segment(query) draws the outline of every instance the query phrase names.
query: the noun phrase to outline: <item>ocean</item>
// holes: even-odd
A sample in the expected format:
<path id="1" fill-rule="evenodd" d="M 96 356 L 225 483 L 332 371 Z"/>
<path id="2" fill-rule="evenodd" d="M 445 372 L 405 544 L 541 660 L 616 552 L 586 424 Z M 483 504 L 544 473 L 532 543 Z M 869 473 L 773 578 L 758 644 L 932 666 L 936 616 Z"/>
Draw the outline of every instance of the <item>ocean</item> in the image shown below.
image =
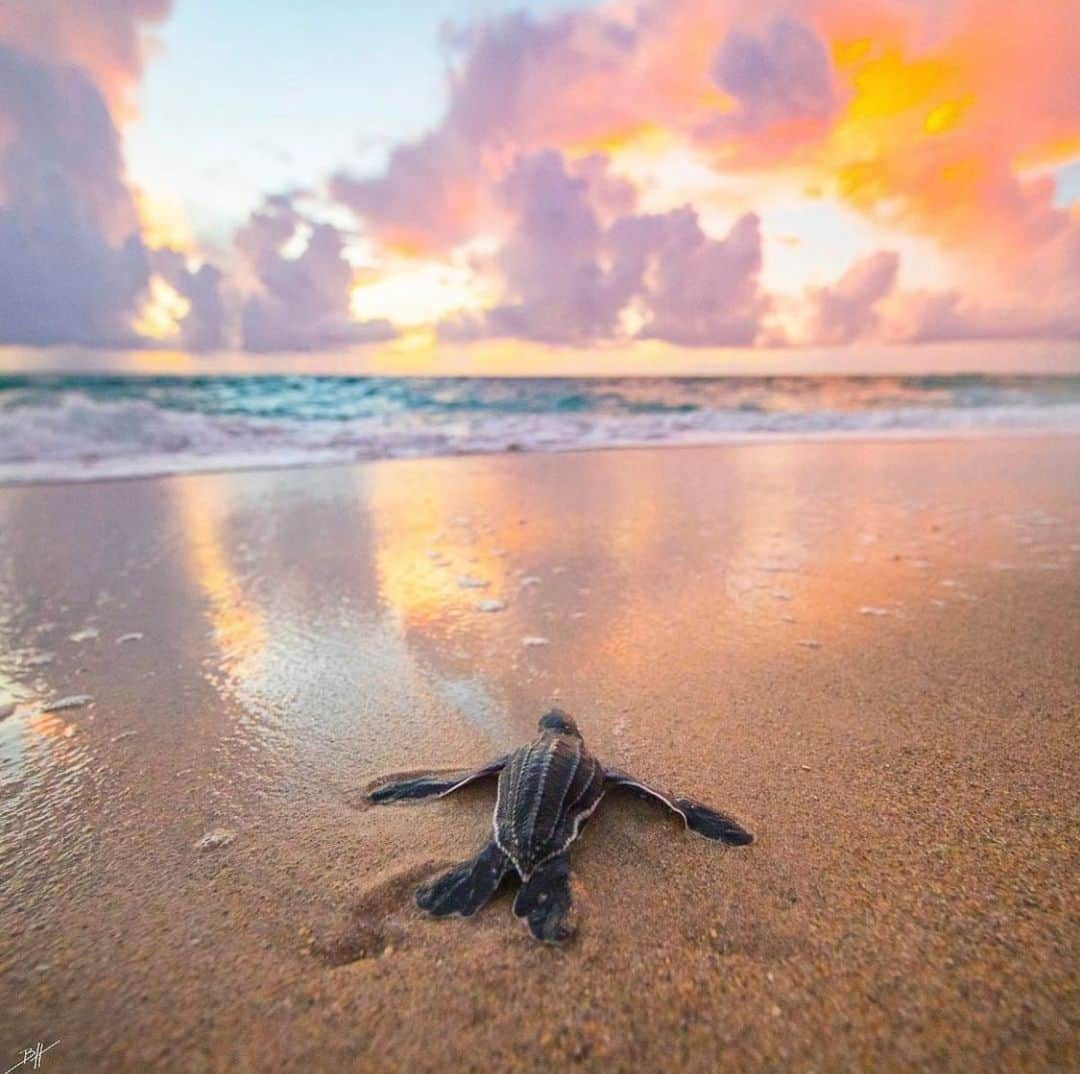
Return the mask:
<path id="1" fill-rule="evenodd" d="M 773 376 L 529 378 L 261 375 L 27 374 L 0 376 L 0 483 L 83 480 L 229 469 L 300 466 L 370 459 L 516 451 L 555 451 L 638 446 L 702 444 L 775 439 L 1080 433 L 1080 375 Z"/>

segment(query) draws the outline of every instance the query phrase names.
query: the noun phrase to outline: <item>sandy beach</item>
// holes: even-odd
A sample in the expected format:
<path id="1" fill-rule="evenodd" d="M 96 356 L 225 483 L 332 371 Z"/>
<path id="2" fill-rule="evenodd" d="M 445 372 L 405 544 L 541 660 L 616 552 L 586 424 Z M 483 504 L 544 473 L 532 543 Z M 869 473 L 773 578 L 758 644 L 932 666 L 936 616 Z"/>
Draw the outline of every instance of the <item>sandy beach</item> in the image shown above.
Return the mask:
<path id="1" fill-rule="evenodd" d="M 926 442 L 804 443 L 382 462 L 350 467 L 0 489 L 0 860 L 0 1070 L 42 1041 L 44 1071 L 630 1071 L 1070 1071 L 1080 1063 L 1077 722 L 1080 688 L 1080 437 Z M 577 938 L 561 949 L 532 942 L 504 895 L 472 920 L 426 920 L 410 902 L 417 883 L 479 848 L 489 826 L 494 787 L 483 784 L 436 803 L 368 808 L 362 791 L 386 773 L 484 761 L 525 741 L 552 701 L 574 713 L 598 758 L 733 813 L 758 837 L 753 847 L 720 851 L 644 801 L 612 791 L 583 835 L 572 860 Z"/>

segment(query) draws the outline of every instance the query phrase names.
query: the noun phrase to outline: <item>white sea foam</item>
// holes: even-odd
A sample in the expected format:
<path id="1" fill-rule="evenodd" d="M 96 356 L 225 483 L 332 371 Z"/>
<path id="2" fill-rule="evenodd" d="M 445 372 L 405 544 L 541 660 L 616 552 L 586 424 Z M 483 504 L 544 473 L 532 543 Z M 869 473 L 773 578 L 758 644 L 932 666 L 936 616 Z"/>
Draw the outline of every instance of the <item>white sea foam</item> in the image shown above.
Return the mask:
<path id="1" fill-rule="evenodd" d="M 99 399 L 68 390 L 52 398 L 0 407 L 0 483 L 85 480 L 204 471 L 347 463 L 359 460 L 517 451 L 558 451 L 671 444 L 688 445 L 775 439 L 883 438 L 1080 433 L 1080 405 L 1070 400 L 1057 405 L 899 406 L 841 409 L 764 410 L 748 407 L 642 410 L 605 405 L 582 410 L 418 409 L 329 418 L 220 413 L 158 405 L 149 398 Z"/>

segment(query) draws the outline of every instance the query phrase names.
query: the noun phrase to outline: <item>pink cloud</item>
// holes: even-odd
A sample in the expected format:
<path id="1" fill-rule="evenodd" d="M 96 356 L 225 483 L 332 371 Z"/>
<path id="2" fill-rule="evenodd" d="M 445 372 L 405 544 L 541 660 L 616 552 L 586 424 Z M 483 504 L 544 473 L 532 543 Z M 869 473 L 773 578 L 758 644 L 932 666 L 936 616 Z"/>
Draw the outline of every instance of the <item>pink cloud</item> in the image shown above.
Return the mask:
<path id="1" fill-rule="evenodd" d="M 78 67 L 100 91 L 115 119 L 121 118 L 131 111 L 131 94 L 142 76 L 146 53 L 146 31 L 167 19 L 173 9 L 173 0 L 17 0 L 12 3 L 0 4 L 0 41 L 28 57 L 48 65 Z"/>
<path id="2" fill-rule="evenodd" d="M 37 0 L 30 4 L 0 4 L 0 341 L 36 344 L 71 343 L 125 347 L 143 342 L 130 327 L 156 268 L 190 301 L 190 312 L 180 331 L 192 347 L 220 345 L 222 319 L 216 269 L 189 270 L 184 259 L 174 251 L 148 249 L 141 235 L 134 201 L 127 182 L 118 120 L 142 71 L 144 27 L 167 16 L 172 5 L 164 0 Z"/>
<path id="3" fill-rule="evenodd" d="M 636 114 L 633 105 L 615 95 L 599 96 L 607 79 L 616 85 L 636 46 L 634 33 L 620 22 L 596 12 L 569 12 L 545 19 L 519 13 L 475 23 L 450 38 L 462 60 L 449 72 L 449 103 L 441 124 L 424 138 L 395 148 L 384 173 L 370 178 L 338 173 L 329 182 L 329 194 L 363 219 L 371 232 L 389 245 L 424 252 L 437 251 L 467 239 L 498 210 L 495 191 L 522 149 L 563 146 L 568 139 L 584 138 Z M 575 117 L 581 117 L 581 127 L 575 131 Z"/>
<path id="4" fill-rule="evenodd" d="M 789 15 L 780 14 L 756 31 L 734 28 L 721 42 L 709 70 L 714 81 L 735 103 L 734 111 L 720 116 L 704 125 L 699 135 L 713 143 L 726 137 L 768 138 L 775 152 L 788 153 L 799 140 L 819 138 L 840 107 L 840 98 L 827 45 L 816 29 Z"/>
<path id="5" fill-rule="evenodd" d="M 541 18 L 521 15 L 479 21 L 457 36 L 445 118 L 424 140 L 398 148 L 382 176 L 336 178 L 330 190 L 356 212 L 373 238 L 436 255 L 481 233 L 500 236 L 505 245 L 495 259 L 505 286 L 504 300 L 487 316 L 459 322 L 457 330 L 499 329 L 539 338 L 601 338 L 630 302 L 646 317 L 641 332 L 679 340 L 755 340 L 768 299 L 758 293 L 757 270 L 737 270 L 760 261 L 759 223 L 719 240 L 705 236 L 696 217 L 674 217 L 663 226 L 687 244 L 681 259 L 675 241 L 660 240 L 648 253 L 651 287 L 634 289 L 623 277 L 635 260 L 612 262 L 612 219 L 633 216 L 633 190 L 614 213 L 580 188 L 580 160 L 597 146 L 616 145 L 643 129 L 658 129 L 695 144 L 721 178 L 728 170 L 801 168 L 793 183 L 848 203 L 886 225 L 936 237 L 966 283 L 965 259 L 998 267 L 997 291 L 1029 293 L 1036 307 L 1051 293 L 1059 311 L 1071 304 L 1080 270 L 1056 249 L 1069 248 L 1077 223 L 1050 202 L 1051 181 L 1024 176 L 1022 161 L 1047 159 L 1071 138 L 1080 146 L 1075 71 L 1080 48 L 1080 0 L 1066 0 L 1036 17 L 1011 4 L 948 0 L 934 6 L 887 0 L 645 0 Z M 890 255 L 873 255 L 815 298 L 816 337 L 840 340 L 869 337 L 883 328 L 877 307 L 896 287 Z M 519 158 L 553 150 L 564 161 L 562 184 L 551 180 L 563 212 L 578 211 L 582 241 L 572 247 L 554 231 L 545 245 L 505 195 L 507 179 Z M 731 311 L 716 302 L 717 285 L 740 284 Z M 640 222 L 622 226 L 626 235 L 663 230 Z M 560 264 L 561 280 L 537 279 Z"/>
<path id="6" fill-rule="evenodd" d="M 639 291 L 649 317 L 638 334 L 644 338 L 654 338 L 690 346 L 732 346 L 753 344 L 770 303 L 759 287 L 762 253 L 759 217 L 751 212 L 741 216 L 723 239 L 709 238 L 702 230 L 695 211 L 688 207 L 659 216 L 628 218 L 616 225 L 613 240 L 623 256 L 629 252 L 633 264 L 643 266 Z"/>
<path id="7" fill-rule="evenodd" d="M 135 229 L 134 207 L 124 181 L 119 139 L 101 94 L 84 73 L 73 67 L 53 67 L 5 46 L 0 46 L 0 113 L 10 134 L 0 154 L 0 341 L 39 344 L 79 342 L 118 346 L 135 341 L 130 327 L 131 315 L 149 279 L 148 257 Z"/>
<path id="8" fill-rule="evenodd" d="M 298 209 L 294 197 L 282 195 L 269 198 L 237 234 L 235 242 L 258 286 L 247 299 L 241 313 L 242 344 L 251 351 L 308 350 L 344 344 L 391 339 L 396 334 L 387 320 L 358 323 L 350 317 L 349 303 L 354 271 L 344 256 L 345 238 L 335 226 L 313 220 Z M 305 231 L 307 235 L 302 251 L 294 256 L 286 256 L 286 247 Z"/>
<path id="9" fill-rule="evenodd" d="M 643 321 L 636 335 L 689 345 L 736 345 L 753 343 L 769 304 L 759 287 L 761 248 L 759 219 L 751 213 L 739 218 L 724 238 L 712 239 L 703 232 L 696 212 L 688 207 L 665 214 L 622 213 L 604 222 L 614 208 L 628 210 L 634 207 L 633 195 L 607 173 L 605 160 L 594 156 L 570 168 L 559 153 L 548 151 L 520 157 L 500 189 L 501 201 L 514 222 L 497 257 L 504 299 L 484 316 L 453 320 L 443 327 L 443 335 L 458 338 L 482 335 L 513 336 L 548 342 L 588 343 L 620 335 L 620 317 L 633 304 Z"/>
<path id="10" fill-rule="evenodd" d="M 833 284 L 810 291 L 811 322 L 808 341 L 818 344 L 843 344 L 872 336 L 879 325 L 878 304 L 892 292 L 896 283 L 900 262 L 899 255 L 890 251 L 878 251 L 856 262 Z"/>
<path id="11" fill-rule="evenodd" d="M 645 195 L 618 171 L 621 149 L 650 131 L 695 150 L 721 186 L 732 173 L 838 201 L 890 229 L 930 236 L 956 268 L 956 284 L 940 294 L 898 294 L 896 256 L 882 251 L 865 256 L 833 283 L 806 294 L 812 338 L 837 343 L 886 335 L 914 338 L 1017 334 L 1076 335 L 1080 293 L 1080 225 L 1074 211 L 1054 204 L 1048 166 L 1080 151 L 1076 66 L 1080 50 L 1080 0 L 1043 5 L 1036 14 L 1002 0 L 634 0 L 540 16 L 517 14 L 477 20 L 445 37 L 451 56 L 444 117 L 426 136 L 393 149 L 381 174 L 331 176 L 328 195 L 352 211 L 375 246 L 420 257 L 473 256 L 490 272 L 497 297 L 490 309 L 442 325 L 442 331 L 583 343 L 634 333 L 688 345 L 743 344 L 773 339 L 762 327 L 776 301 L 761 290 L 762 221 L 745 200 L 718 226 L 720 200 L 644 213 Z M 193 349 L 221 346 L 238 319 L 247 348 L 315 347 L 393 334 L 383 320 L 356 326 L 348 312 L 353 273 L 344 253 L 348 234 L 303 212 L 294 198 L 270 199 L 236 235 L 236 249 L 249 277 L 247 289 L 178 251 L 151 250 L 142 233 L 125 172 L 121 137 L 148 54 L 148 36 L 171 12 L 172 0 L 39 0 L 0 5 L 0 339 L 28 342 L 137 343 L 132 324 L 156 272 L 188 301 L 180 339 Z M 480 235 L 495 248 L 457 250 Z M 242 292 L 243 310 L 226 305 Z"/>
<path id="12" fill-rule="evenodd" d="M 189 266 L 187 257 L 178 251 L 166 248 L 150 251 L 152 268 L 175 289 L 189 304 L 189 310 L 180 323 L 180 344 L 187 349 L 194 351 L 214 350 L 224 346 L 228 335 L 228 315 L 222 293 L 223 273 L 213 265 L 203 264 L 194 269 Z"/>

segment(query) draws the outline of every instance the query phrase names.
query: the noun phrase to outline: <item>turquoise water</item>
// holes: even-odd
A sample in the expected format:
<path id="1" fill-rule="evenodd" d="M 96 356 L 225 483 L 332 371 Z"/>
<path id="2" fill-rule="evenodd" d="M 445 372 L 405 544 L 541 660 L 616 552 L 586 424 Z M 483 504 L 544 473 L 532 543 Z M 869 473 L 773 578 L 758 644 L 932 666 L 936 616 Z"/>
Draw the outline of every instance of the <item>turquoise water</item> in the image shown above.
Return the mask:
<path id="1" fill-rule="evenodd" d="M 53 374 L 0 376 L 0 480 L 60 479 L 265 465 L 296 465 L 356 459 L 514 450 L 564 450 L 640 444 L 695 443 L 782 436 L 971 434 L 1018 430 L 1080 432 L 1080 376 L 963 375 L 951 376 L 802 376 L 638 378 L 436 378 L 268 375 L 191 377 Z"/>

